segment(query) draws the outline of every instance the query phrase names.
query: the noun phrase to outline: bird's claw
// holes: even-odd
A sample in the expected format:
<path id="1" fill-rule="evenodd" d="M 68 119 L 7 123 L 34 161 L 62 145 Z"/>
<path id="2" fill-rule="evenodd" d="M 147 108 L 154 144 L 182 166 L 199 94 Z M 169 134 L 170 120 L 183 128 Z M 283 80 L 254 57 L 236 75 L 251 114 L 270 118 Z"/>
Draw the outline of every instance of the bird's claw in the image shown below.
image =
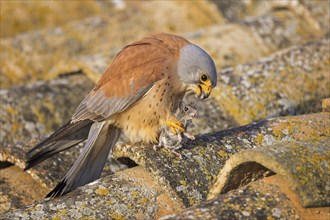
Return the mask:
<path id="1" fill-rule="evenodd" d="M 185 130 L 181 122 L 177 120 L 168 120 L 167 119 L 166 124 L 171 130 L 174 135 L 177 135 L 178 134 L 178 130 L 182 132 L 186 131 Z"/>

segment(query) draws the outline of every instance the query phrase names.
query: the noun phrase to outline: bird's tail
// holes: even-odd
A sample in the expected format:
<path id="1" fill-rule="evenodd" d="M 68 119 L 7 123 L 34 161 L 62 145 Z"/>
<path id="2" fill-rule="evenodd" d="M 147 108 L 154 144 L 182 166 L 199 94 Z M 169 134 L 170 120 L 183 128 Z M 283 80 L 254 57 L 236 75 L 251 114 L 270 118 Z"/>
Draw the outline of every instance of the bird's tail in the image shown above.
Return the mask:
<path id="1" fill-rule="evenodd" d="M 73 165 L 61 181 L 46 197 L 55 197 L 60 196 L 69 192 L 78 187 L 88 183 L 100 177 L 102 171 L 108 157 L 110 151 L 117 141 L 120 135 L 120 129 L 117 128 L 105 121 L 101 122 L 95 122 L 91 127 L 86 144 L 82 152 L 77 159 Z"/>
<path id="2" fill-rule="evenodd" d="M 27 159 L 25 170 L 26 170 L 47 159 L 52 156 L 73 146 L 87 139 L 88 133 L 93 122 L 89 120 L 80 121 L 75 123 L 71 123 L 70 121 L 65 124 L 51 135 L 37 145 L 27 153 L 28 161 Z"/>

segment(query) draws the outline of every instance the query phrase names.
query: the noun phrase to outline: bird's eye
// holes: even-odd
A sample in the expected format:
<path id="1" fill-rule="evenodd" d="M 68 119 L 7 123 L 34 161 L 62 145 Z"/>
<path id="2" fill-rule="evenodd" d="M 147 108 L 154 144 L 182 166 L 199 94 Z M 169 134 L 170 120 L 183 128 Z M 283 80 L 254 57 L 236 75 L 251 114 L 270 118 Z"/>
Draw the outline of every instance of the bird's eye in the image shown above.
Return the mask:
<path id="1" fill-rule="evenodd" d="M 188 111 L 188 107 L 185 107 L 184 110 L 186 113 Z"/>
<path id="2" fill-rule="evenodd" d="M 206 82 L 208 80 L 208 76 L 206 74 L 202 74 L 200 78 L 202 82 Z"/>

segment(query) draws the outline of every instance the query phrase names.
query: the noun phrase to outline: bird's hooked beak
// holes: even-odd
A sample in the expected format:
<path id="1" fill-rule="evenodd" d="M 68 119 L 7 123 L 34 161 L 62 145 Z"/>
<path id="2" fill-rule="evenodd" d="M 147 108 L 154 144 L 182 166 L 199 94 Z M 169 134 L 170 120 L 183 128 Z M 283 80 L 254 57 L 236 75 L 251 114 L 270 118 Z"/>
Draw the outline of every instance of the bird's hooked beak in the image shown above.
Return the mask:
<path id="1" fill-rule="evenodd" d="M 211 93 L 212 89 L 212 87 L 204 84 L 199 84 L 196 86 L 196 90 L 195 91 L 198 98 L 203 99 L 204 99 L 208 98 Z"/>

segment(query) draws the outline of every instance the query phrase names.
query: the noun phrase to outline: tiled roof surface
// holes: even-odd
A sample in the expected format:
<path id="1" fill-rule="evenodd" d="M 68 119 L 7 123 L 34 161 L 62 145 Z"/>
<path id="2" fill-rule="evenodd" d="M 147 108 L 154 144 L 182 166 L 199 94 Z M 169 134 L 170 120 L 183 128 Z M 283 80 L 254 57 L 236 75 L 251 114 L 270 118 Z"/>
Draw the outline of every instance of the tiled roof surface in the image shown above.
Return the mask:
<path id="1" fill-rule="evenodd" d="M 130 1 L 119 1 L 115 4 L 90 1 L 79 6 L 86 9 L 70 15 L 56 13 L 61 6 L 56 2 L 48 4 L 35 1 L 24 7 L 24 3 L 11 3 L 1 2 L 1 16 L 7 17 L 1 23 L 1 44 L 0 169 L 0 219 L 68 219 L 85 218 L 110 219 L 330 219 L 330 213 L 330 83 L 329 6 L 328 1 L 303 1 L 170 1 L 146 3 Z M 79 103 L 92 87 L 94 82 L 107 67 L 122 46 L 146 34 L 154 32 L 168 32 L 182 35 L 208 51 L 214 59 L 218 68 L 218 85 L 214 90 L 211 97 L 202 103 L 196 103 L 199 115 L 190 131 L 196 135 L 196 139 L 185 144 L 180 152 L 184 158 L 179 159 L 166 149 L 153 150 L 152 146 L 138 145 L 130 146 L 119 144 L 113 149 L 113 156 L 125 165 L 109 159 L 100 179 L 59 198 L 43 200 L 48 191 L 57 184 L 78 156 L 81 145 L 53 157 L 24 173 L 26 152 L 69 118 Z M 65 11 L 75 10 L 78 6 L 72 2 Z M 33 19 L 28 20 L 29 14 L 32 18 L 44 20 L 33 25 Z M 187 97 L 186 101 L 195 103 L 193 97 Z M 45 19 L 47 14 L 55 17 L 49 20 Z"/>

